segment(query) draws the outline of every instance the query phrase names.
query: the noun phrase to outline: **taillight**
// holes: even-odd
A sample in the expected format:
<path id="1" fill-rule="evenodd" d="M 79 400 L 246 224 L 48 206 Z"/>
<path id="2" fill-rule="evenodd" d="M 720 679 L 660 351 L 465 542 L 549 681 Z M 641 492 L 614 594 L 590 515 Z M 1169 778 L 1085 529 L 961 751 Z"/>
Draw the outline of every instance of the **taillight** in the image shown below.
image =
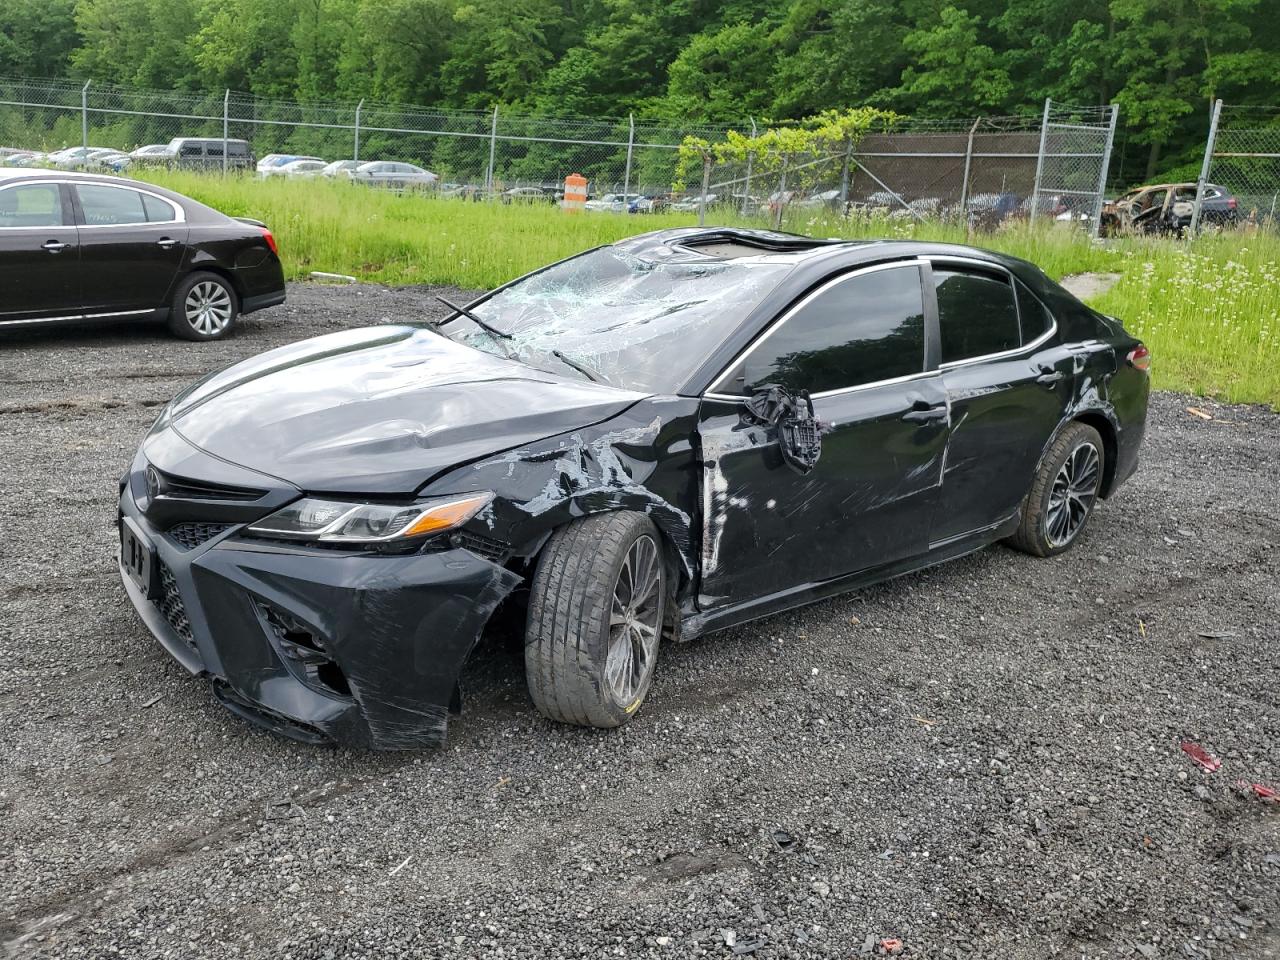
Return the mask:
<path id="1" fill-rule="evenodd" d="M 266 242 L 271 251 L 278 256 L 278 247 L 273 235 L 269 229 L 262 227 L 261 231 Z"/>
<path id="2" fill-rule="evenodd" d="M 1151 353 L 1145 345 L 1140 343 L 1128 353 L 1126 360 L 1129 365 L 1144 372 L 1148 372 L 1151 364 Z"/>
<path id="3" fill-rule="evenodd" d="M 1236 197 L 1233 196 L 1228 199 L 1227 204 L 1228 208 L 1233 210 L 1237 209 L 1238 202 Z"/>

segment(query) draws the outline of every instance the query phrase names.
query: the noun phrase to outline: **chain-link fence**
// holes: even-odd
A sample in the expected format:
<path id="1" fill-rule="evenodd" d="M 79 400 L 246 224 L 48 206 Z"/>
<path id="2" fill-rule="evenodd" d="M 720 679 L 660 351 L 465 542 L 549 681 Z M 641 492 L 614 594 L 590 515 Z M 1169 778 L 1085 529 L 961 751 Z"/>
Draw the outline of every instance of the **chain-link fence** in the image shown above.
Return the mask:
<path id="1" fill-rule="evenodd" d="M 44 152 L 73 146 L 135 151 L 180 137 L 208 138 L 211 142 L 197 161 L 179 163 L 228 173 L 272 153 L 340 160 L 413 162 L 439 175 L 440 192 L 478 198 L 504 196 L 551 199 L 570 173 L 585 175 L 597 207 L 618 210 L 726 210 L 778 224 L 809 212 L 910 221 L 948 221 L 986 229 L 1017 219 L 1054 218 L 1096 230 L 1116 117 L 1115 107 L 1074 107 L 1047 102 L 1041 116 L 989 117 L 963 121 L 902 119 L 872 131 L 849 149 L 801 155 L 749 157 L 690 174 L 680 169 L 680 144 L 690 135 L 714 144 L 725 139 L 731 126 L 624 119 L 532 117 L 506 113 L 450 110 L 371 102 L 293 102 L 226 91 L 216 94 L 144 90 L 94 83 L 0 78 L 0 147 Z M 131 163 L 176 162 L 158 150 L 154 158 L 136 154 Z M 756 123 L 748 120 L 731 128 L 755 135 Z"/>
<path id="2" fill-rule="evenodd" d="M 1214 105 L 1204 159 L 1197 189 L 1191 229 L 1193 233 L 1202 228 L 1245 228 L 1276 229 L 1280 197 L 1280 107 L 1225 105 L 1219 99 Z"/>
<path id="3" fill-rule="evenodd" d="M 1117 115 L 1116 107 L 1078 107 L 1047 102 L 1041 116 L 984 117 L 961 121 L 901 119 L 875 127 L 847 151 L 784 155 L 773 153 L 711 165 L 705 193 L 709 205 L 728 204 L 743 214 L 760 213 L 777 225 L 809 212 L 836 211 L 847 217 L 882 218 L 891 221 L 945 221 L 987 230 L 1009 222 L 1045 218 L 1074 224 L 1097 233 Z"/>

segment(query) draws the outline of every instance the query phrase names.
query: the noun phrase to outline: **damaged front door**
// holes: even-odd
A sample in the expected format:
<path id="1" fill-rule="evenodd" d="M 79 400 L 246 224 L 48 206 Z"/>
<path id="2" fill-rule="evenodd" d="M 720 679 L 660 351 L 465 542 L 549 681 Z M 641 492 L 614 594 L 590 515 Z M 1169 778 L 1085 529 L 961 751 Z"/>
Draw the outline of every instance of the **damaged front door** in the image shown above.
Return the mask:
<path id="1" fill-rule="evenodd" d="M 721 376 L 702 403 L 699 427 L 702 467 L 703 548 L 699 605 L 704 610 L 773 598 L 820 582 L 924 553 L 928 547 L 932 514 L 939 487 L 949 419 L 946 391 L 936 370 L 936 343 L 926 333 L 920 266 L 914 263 L 876 267 L 832 279 L 792 307 Z M 816 423 L 808 419 L 807 391 Z M 816 429 L 818 443 L 803 443 Z"/>

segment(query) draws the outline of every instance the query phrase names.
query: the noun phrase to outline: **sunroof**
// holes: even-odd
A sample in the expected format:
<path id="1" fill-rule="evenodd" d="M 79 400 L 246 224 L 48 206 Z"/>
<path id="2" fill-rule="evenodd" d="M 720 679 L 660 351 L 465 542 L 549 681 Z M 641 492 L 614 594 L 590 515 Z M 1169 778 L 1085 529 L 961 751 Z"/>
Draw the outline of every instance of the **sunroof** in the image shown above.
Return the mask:
<path id="1" fill-rule="evenodd" d="M 759 255 L 763 252 L 785 253 L 808 250 L 840 241 L 823 240 L 782 234 L 759 235 L 755 236 L 732 233 L 696 236 L 680 241 L 679 245 L 694 250 L 703 255 L 720 259 L 732 259 Z"/>

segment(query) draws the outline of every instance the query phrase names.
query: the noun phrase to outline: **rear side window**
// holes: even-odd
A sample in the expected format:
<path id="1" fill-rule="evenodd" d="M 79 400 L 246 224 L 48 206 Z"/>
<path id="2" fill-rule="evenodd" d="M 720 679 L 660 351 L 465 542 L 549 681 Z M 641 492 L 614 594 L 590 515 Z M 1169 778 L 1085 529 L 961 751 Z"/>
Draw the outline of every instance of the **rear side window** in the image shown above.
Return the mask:
<path id="1" fill-rule="evenodd" d="M 994 275 L 935 267 L 933 273 L 937 298 L 943 363 L 972 359 L 1017 348 L 1021 341 L 1018 316 L 1009 280 Z"/>
<path id="2" fill-rule="evenodd" d="M 850 276 L 821 290 L 772 332 L 746 357 L 743 383 L 747 393 L 766 383 L 779 383 L 794 392 L 805 390 L 816 393 L 863 385 L 922 372 L 924 365 L 923 302 L 919 268 L 912 265 Z"/>
<path id="3" fill-rule="evenodd" d="M 143 205 L 143 195 L 135 190 L 111 186 L 79 184 L 76 187 L 84 217 L 85 224 L 90 226 L 138 224 L 147 222 L 148 218 Z"/>
<path id="4" fill-rule="evenodd" d="M 166 202 L 154 197 L 145 194 L 141 194 L 145 212 L 148 222 L 173 222 L 176 218 L 172 206 Z"/>
<path id="5" fill-rule="evenodd" d="M 57 184 L 26 184 L 0 190 L 0 227 L 29 227 L 62 226 L 64 222 L 60 193 Z"/>
<path id="6" fill-rule="evenodd" d="M 1024 345 L 1035 341 L 1053 326 L 1053 317 L 1048 308 L 1044 305 L 1020 282 L 1015 282 L 1019 311 L 1022 341 Z"/>

